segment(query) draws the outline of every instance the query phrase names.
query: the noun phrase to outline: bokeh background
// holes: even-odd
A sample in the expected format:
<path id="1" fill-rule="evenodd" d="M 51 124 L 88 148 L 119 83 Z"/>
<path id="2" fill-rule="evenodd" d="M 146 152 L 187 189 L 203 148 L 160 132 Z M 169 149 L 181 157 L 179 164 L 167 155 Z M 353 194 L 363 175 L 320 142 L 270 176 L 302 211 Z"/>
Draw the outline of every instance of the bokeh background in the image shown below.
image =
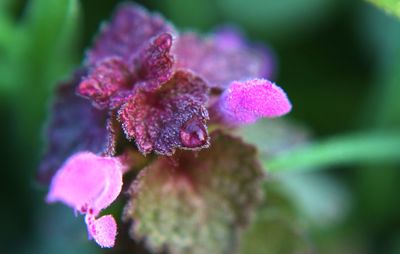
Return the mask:
<path id="1" fill-rule="evenodd" d="M 160 12 L 180 29 L 206 33 L 221 24 L 237 25 L 251 40 L 267 44 L 277 59 L 275 81 L 286 90 L 294 106 L 293 111 L 287 118 L 306 130 L 312 140 L 324 140 L 333 136 L 365 132 L 393 133 L 400 130 L 400 20 L 364 1 L 354 0 L 144 0 L 136 1 L 151 10 Z M 58 0 L 0 0 L 0 149 L 1 166 L 0 253 L 108 253 L 86 239 L 86 230 L 82 219 L 75 219 L 71 210 L 61 205 L 47 205 L 44 201 L 47 188 L 36 183 L 35 174 L 44 145 L 42 128 L 47 115 L 52 92 L 57 82 L 68 76 L 72 69 L 79 65 L 101 23 L 109 18 L 118 1 L 108 0 L 82 0 L 78 1 Z M 299 226 L 294 234 L 312 245 L 314 253 L 400 253 L 400 165 L 391 160 L 377 163 L 363 163 L 327 166 L 315 173 L 288 173 L 282 180 L 296 207 L 293 213 Z M 279 246 L 288 245 L 292 238 L 282 228 L 262 220 L 264 230 L 249 236 L 256 242 L 274 241 L 274 246 L 265 247 L 264 252 L 255 249 L 246 253 L 303 253 L 300 248 L 285 249 Z M 276 251 L 267 252 L 268 247 Z M 374 147 L 370 147 L 372 155 Z"/>

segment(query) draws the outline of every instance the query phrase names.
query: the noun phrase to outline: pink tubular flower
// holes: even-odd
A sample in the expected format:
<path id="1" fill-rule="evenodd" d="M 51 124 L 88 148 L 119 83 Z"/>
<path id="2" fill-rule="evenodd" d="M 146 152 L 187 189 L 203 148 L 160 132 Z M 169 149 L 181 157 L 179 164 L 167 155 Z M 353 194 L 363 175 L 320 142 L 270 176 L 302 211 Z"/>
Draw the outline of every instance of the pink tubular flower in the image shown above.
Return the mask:
<path id="1" fill-rule="evenodd" d="M 103 209 L 107 207 L 116 199 L 120 192 L 122 187 L 122 175 L 123 167 L 117 158 L 105 157 L 101 157 L 89 152 L 80 152 L 70 157 L 56 174 L 53 179 L 51 185 L 47 198 L 47 202 L 61 202 L 73 208 L 74 210 L 86 215 L 85 219 L 88 229 L 89 237 L 94 239 L 101 247 L 113 247 L 117 230 L 114 218 L 110 215 L 103 216 L 99 218 L 96 218 Z"/>
<path id="2" fill-rule="evenodd" d="M 287 114 L 292 108 L 291 104 L 285 92 L 281 88 L 267 80 L 263 79 L 254 79 L 243 82 L 235 81 L 231 83 L 228 89 L 224 91 L 217 104 L 217 109 L 224 119 L 223 120 L 233 123 L 252 123 L 262 117 L 269 117 L 267 118 L 278 117 Z"/>
<path id="3" fill-rule="evenodd" d="M 219 142 L 218 136 L 226 136 L 222 133 L 213 134 L 221 127 L 238 127 L 242 124 L 252 123 L 263 117 L 279 117 L 289 112 L 292 106 L 284 91 L 269 80 L 274 70 L 274 59 L 264 47 L 250 43 L 234 29 L 225 29 L 203 36 L 193 33 L 180 33 L 160 15 L 149 12 L 136 4 L 124 4 L 119 7 L 110 22 L 104 24 L 87 53 L 83 63 L 70 80 L 57 88 L 47 131 L 48 146 L 39 170 L 39 177 L 44 184 L 52 180 L 46 202 L 61 202 L 84 215 L 89 237 L 102 247 L 114 247 L 118 227 L 112 215 L 99 216 L 101 212 L 119 197 L 123 183 L 122 176 L 132 161 L 140 165 L 149 165 L 155 161 L 168 162 L 170 168 L 177 169 L 178 165 L 185 165 L 185 177 L 190 175 L 190 182 L 202 187 L 205 201 L 208 197 L 223 202 L 228 207 L 237 195 L 219 195 L 219 181 L 213 180 L 220 178 L 225 187 L 235 183 L 234 189 L 253 188 L 252 184 L 260 175 L 258 166 L 254 161 L 255 151 L 232 138 L 224 138 Z M 243 224 L 242 216 L 233 210 L 226 231 L 231 231 L 233 223 Z M 236 177 L 243 166 L 236 163 L 243 163 L 244 168 L 253 169 L 254 176 L 245 171 L 243 180 Z M 224 158 L 226 148 L 230 148 L 230 141 L 237 145 Z M 214 209 L 216 203 L 212 200 L 209 207 Z M 209 132 L 209 123 L 217 123 L 222 125 L 213 125 Z M 178 208 L 167 203 L 167 209 Z M 165 207 L 156 207 L 155 212 L 161 211 Z M 142 187 L 146 191 L 153 195 L 152 190 Z M 235 177 L 226 177 L 228 173 L 233 173 Z M 243 205 L 239 202 L 237 207 L 242 209 Z M 134 170 L 140 168 L 135 164 Z M 231 193 L 228 187 L 226 194 Z M 218 212 L 213 215 L 220 217 Z"/>

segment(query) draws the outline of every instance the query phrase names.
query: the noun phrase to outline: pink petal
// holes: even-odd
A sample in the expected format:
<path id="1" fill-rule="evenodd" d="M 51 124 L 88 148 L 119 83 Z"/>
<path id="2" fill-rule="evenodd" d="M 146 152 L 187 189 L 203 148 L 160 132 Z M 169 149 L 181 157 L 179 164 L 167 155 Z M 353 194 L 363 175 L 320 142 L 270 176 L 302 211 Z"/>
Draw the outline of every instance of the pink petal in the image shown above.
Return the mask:
<path id="1" fill-rule="evenodd" d="M 109 165 L 114 167 L 109 169 L 111 170 L 106 170 L 106 176 L 104 184 L 102 193 L 98 196 L 94 203 L 93 209 L 99 211 L 107 207 L 117 198 L 121 191 L 123 182 L 122 181 L 122 177 L 123 167 L 118 159 L 111 159 L 114 161 L 109 161 L 111 165 Z M 112 158 L 107 158 L 110 159 Z"/>
<path id="2" fill-rule="evenodd" d="M 114 246 L 117 232 L 117 227 L 116 223 L 114 219 L 111 215 L 107 215 L 103 216 L 98 219 L 95 219 L 89 215 L 86 215 L 90 218 L 88 220 L 88 217 L 86 221 L 87 225 L 90 238 L 91 237 L 95 240 L 97 244 L 104 248 L 109 248 Z"/>
<path id="3" fill-rule="evenodd" d="M 121 190 L 122 184 L 122 166 L 118 159 L 109 157 L 101 157 L 89 152 L 80 152 L 70 157 L 53 178 L 47 198 L 47 202 L 55 202 L 60 201 L 73 208 L 82 212 L 86 212 L 86 209 L 91 208 L 95 210 L 91 212 L 95 214 L 109 205 L 118 195 Z"/>
<path id="4" fill-rule="evenodd" d="M 288 113 L 292 107 L 290 102 L 285 92 L 281 88 L 267 80 L 263 79 L 253 79 L 244 82 L 236 81 L 232 82 L 230 86 L 221 97 L 219 104 L 221 113 L 230 121 L 238 123 L 251 123 L 262 117 L 278 117 Z"/>

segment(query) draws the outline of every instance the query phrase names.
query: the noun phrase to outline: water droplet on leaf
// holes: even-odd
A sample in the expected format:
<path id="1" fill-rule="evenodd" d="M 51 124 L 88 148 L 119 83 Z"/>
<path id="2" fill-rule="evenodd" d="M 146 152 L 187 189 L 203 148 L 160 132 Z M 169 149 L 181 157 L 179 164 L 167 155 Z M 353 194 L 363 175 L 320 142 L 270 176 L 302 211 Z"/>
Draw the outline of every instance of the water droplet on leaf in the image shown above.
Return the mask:
<path id="1" fill-rule="evenodd" d="M 207 143 L 208 137 L 207 131 L 206 131 L 205 127 L 202 122 L 197 119 L 192 119 L 188 121 L 182 126 L 182 127 L 180 131 L 180 136 L 182 143 L 184 147 L 193 148 L 202 146 Z"/>

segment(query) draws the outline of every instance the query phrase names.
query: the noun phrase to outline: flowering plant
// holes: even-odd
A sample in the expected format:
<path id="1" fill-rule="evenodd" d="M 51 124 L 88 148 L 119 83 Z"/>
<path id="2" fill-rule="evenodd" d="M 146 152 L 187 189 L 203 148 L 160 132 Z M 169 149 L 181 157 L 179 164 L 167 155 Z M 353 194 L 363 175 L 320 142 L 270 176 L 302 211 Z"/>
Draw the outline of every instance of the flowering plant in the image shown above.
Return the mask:
<path id="1" fill-rule="evenodd" d="M 349 253 L 400 253 L 398 222 L 400 210 L 399 193 L 400 130 L 400 8 L 397 0 L 337 1 L 333 0 L 219 0 L 129 1 L 144 3 L 152 12 L 134 4 L 117 5 L 120 1 L 42 0 L 0 0 L 0 97 L 2 184 L 2 253 L 136 253 L 234 253 L 238 254 Z M 158 11 L 174 22 L 174 26 L 152 10 Z M 284 92 L 271 81 L 277 82 L 289 94 L 290 102 Z M 291 103 L 296 107 L 287 117 L 278 117 L 290 111 Z M 186 26 L 203 32 L 184 31 Z M 33 180 L 35 172 L 42 185 Z M 230 22 L 234 27 L 217 25 Z"/>
<path id="2" fill-rule="evenodd" d="M 71 79 L 58 87 L 47 132 L 49 144 L 40 169 L 40 177 L 43 182 L 51 182 L 47 202 L 61 202 L 71 207 L 78 213 L 84 214 L 89 236 L 102 247 L 113 247 L 117 234 L 117 223 L 112 215 L 102 215 L 101 211 L 113 203 L 120 195 L 122 188 L 130 195 L 122 217 L 125 222 L 131 222 L 131 237 L 138 241 L 144 240 L 149 248 L 156 251 L 166 248 L 173 253 L 228 253 L 235 249 L 242 230 L 251 220 L 251 216 L 260 201 L 262 171 L 256 155 L 256 148 L 243 141 L 238 135 L 236 130 L 261 118 L 279 117 L 291 111 L 291 105 L 284 91 L 269 80 L 273 71 L 273 60 L 265 48 L 248 43 L 241 34 L 232 28 L 222 28 L 205 37 L 192 33 L 180 33 L 159 15 L 150 13 L 139 6 L 125 3 L 117 9 L 111 21 L 103 26 L 93 45 L 87 52 L 84 62 Z M 123 175 L 134 175 L 134 182 L 123 181 Z"/>

